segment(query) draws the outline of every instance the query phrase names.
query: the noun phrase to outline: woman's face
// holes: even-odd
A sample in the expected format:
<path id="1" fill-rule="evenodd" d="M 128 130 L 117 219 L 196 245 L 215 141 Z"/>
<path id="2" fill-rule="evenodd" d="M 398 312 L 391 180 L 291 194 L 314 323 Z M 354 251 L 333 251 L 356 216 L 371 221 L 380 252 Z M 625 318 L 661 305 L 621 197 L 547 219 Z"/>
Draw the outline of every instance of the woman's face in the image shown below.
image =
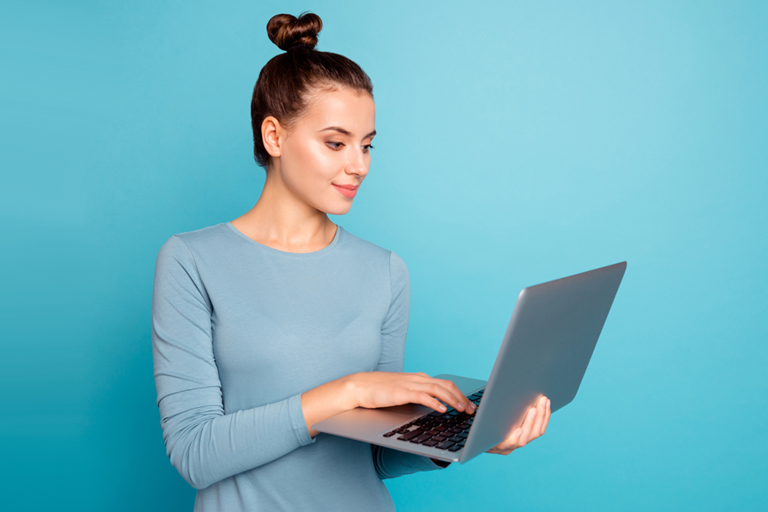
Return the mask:
<path id="1" fill-rule="evenodd" d="M 285 131 L 277 170 L 286 187 L 294 196 L 316 209 L 326 213 L 338 215 L 348 213 L 353 199 L 369 170 L 371 143 L 375 134 L 375 108 L 373 98 L 367 93 L 343 88 L 332 91 L 317 91 L 312 96 L 306 114 L 297 120 L 289 130 Z"/>

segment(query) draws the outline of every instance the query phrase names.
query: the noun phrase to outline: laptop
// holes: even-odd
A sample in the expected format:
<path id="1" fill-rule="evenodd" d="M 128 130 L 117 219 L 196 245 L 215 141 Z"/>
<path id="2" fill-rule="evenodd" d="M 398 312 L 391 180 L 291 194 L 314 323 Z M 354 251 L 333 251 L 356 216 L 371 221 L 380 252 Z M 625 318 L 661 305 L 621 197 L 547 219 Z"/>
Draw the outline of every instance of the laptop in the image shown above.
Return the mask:
<path id="1" fill-rule="evenodd" d="M 626 261 L 526 288 L 520 292 L 490 376 L 487 381 L 442 373 L 435 377 L 452 381 L 478 407 L 472 416 L 449 407 L 442 413 L 420 404 L 408 404 L 376 409 L 358 408 L 347 411 L 312 425 L 314 430 L 446 461 L 464 463 L 495 446 L 508 437 L 517 426 L 521 425 L 528 410 L 543 394 L 550 399 L 552 413 L 573 401 L 577 392 L 625 271 Z"/>

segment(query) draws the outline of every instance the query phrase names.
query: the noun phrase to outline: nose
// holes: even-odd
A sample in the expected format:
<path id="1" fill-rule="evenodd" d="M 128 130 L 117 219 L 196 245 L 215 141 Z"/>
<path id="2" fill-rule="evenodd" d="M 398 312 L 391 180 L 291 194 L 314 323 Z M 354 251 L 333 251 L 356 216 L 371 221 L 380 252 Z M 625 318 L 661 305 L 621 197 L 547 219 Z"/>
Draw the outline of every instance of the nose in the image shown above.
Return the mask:
<path id="1" fill-rule="evenodd" d="M 364 154 L 362 147 L 350 152 L 351 154 L 345 168 L 345 172 L 350 175 L 355 175 L 360 177 L 364 177 L 367 175 L 369 168 L 369 161 L 365 152 Z"/>

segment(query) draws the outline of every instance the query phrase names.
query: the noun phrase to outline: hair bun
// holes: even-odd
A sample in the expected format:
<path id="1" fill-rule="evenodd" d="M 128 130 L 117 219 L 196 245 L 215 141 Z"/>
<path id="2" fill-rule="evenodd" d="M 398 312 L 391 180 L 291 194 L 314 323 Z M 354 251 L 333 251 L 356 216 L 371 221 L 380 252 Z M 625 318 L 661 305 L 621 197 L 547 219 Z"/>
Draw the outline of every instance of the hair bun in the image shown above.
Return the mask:
<path id="1" fill-rule="evenodd" d="M 306 47 L 313 49 L 318 42 L 317 36 L 322 28 L 322 22 L 319 16 L 313 13 L 305 12 L 296 17 L 288 14 L 279 14 L 272 17 L 267 24 L 267 30 L 270 40 L 280 48 L 285 51 L 299 45 L 306 45 Z"/>

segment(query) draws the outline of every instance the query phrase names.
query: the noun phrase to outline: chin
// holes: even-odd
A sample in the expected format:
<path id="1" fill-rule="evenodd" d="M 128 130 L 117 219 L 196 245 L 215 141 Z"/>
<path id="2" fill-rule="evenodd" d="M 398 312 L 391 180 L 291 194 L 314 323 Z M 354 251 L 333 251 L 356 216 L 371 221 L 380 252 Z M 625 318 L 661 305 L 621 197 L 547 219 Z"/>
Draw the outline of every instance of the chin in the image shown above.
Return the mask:
<path id="1" fill-rule="evenodd" d="M 342 205 L 329 205 L 329 207 L 321 209 L 327 214 L 332 215 L 343 215 L 349 212 L 353 203 L 351 201 L 347 203 Z"/>
<path id="2" fill-rule="evenodd" d="M 324 212 L 328 214 L 329 215 L 343 215 L 347 213 L 350 209 L 352 205 L 348 205 L 350 206 L 342 206 L 334 208 L 330 208 Z"/>

